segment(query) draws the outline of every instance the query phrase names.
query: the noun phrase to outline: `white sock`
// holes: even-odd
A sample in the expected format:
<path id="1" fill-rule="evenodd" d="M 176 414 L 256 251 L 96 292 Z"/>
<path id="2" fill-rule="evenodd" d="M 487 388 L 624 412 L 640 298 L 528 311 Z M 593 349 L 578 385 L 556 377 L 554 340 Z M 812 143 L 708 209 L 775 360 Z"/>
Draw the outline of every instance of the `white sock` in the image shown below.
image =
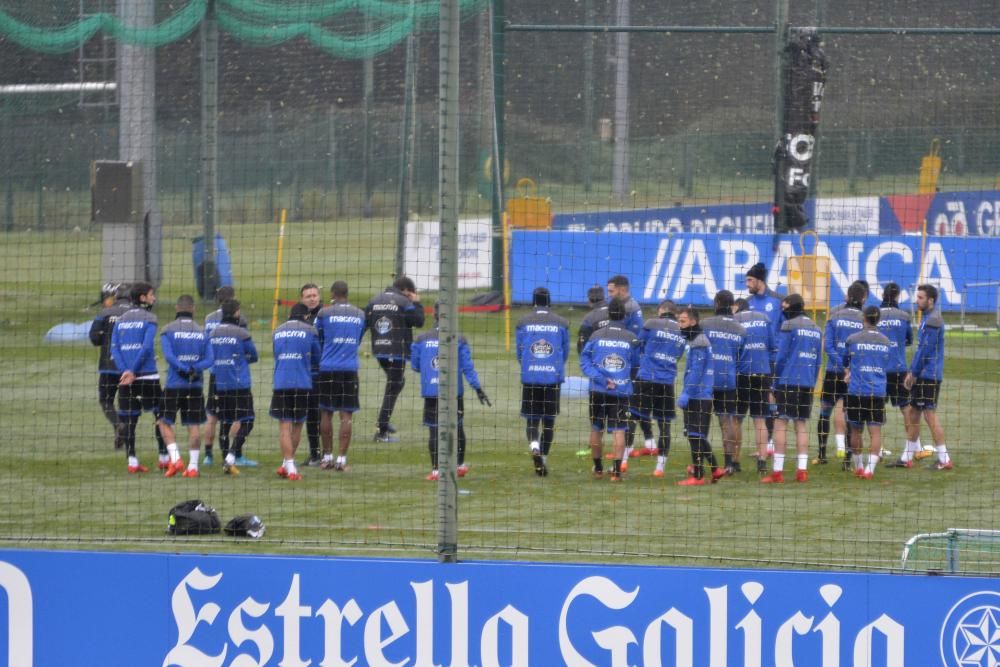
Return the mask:
<path id="1" fill-rule="evenodd" d="M 624 451 L 624 453 L 623 460 L 626 461 L 630 458 L 632 453 L 633 447 L 626 447 Z"/>
<path id="2" fill-rule="evenodd" d="M 947 448 L 945 444 L 941 444 L 936 446 L 938 457 L 939 463 L 946 464 L 950 461 L 950 457 L 948 453 Z"/>
<path id="3" fill-rule="evenodd" d="M 225 456 L 225 463 L 228 465 L 234 465 L 235 463 L 235 455 L 231 452 Z"/>
<path id="4" fill-rule="evenodd" d="M 769 440 L 767 444 L 767 450 L 766 448 L 767 453 L 773 454 L 774 450 L 774 444 L 773 440 Z"/>
<path id="5" fill-rule="evenodd" d="M 863 459 L 861 454 L 852 454 L 851 457 L 852 463 L 852 467 L 856 470 L 862 468 L 863 464 Z"/>
<path id="6" fill-rule="evenodd" d="M 296 474 L 297 470 L 293 459 L 286 459 L 283 463 L 285 469 L 288 474 Z"/>
<path id="7" fill-rule="evenodd" d="M 337 459 L 337 463 L 342 464 L 346 464 L 346 456 L 338 456 Z"/>
<path id="8" fill-rule="evenodd" d="M 529 446 L 532 453 L 532 454 L 536 454 L 540 452 L 540 443 L 537 441 L 532 441 Z"/>
<path id="9" fill-rule="evenodd" d="M 901 460 L 904 462 L 908 462 L 912 460 L 915 453 L 919 451 L 919 446 L 916 442 L 907 440 L 905 446 L 904 450 L 901 456 Z"/>
<path id="10" fill-rule="evenodd" d="M 176 443 L 168 443 L 166 446 L 168 454 L 169 460 L 173 462 L 177 461 L 180 457 Z"/>
<path id="11" fill-rule="evenodd" d="M 798 454 L 797 457 L 797 470 L 801 470 L 803 471 L 807 469 L 808 461 L 808 454 Z"/>
<path id="12" fill-rule="evenodd" d="M 663 471 L 665 467 L 667 456 L 658 455 L 657 457 L 656 470 Z"/>
<path id="13" fill-rule="evenodd" d="M 164 455 L 159 455 L 159 462 L 162 463 L 166 463 L 170 462 L 170 458 L 169 454 L 162 454 Z"/>
<path id="14" fill-rule="evenodd" d="M 845 434 L 835 434 L 836 450 L 838 452 L 846 452 L 845 438 Z"/>
<path id="15" fill-rule="evenodd" d="M 647 450 L 656 450 L 656 442 L 653 438 L 649 438 L 644 440 L 644 445 Z"/>
<path id="16" fill-rule="evenodd" d="M 324 453 L 322 456 L 322 460 L 328 462 L 333 461 L 333 454 L 331 453 Z"/>
<path id="17" fill-rule="evenodd" d="M 191 469 L 197 470 L 198 468 L 200 454 L 200 450 L 196 449 L 190 449 L 189 452 L 189 461 L 188 468 Z"/>
<path id="18" fill-rule="evenodd" d="M 868 459 L 868 463 L 865 469 L 866 473 L 874 473 L 876 466 L 880 459 L 880 456 L 875 454 L 870 454 Z"/>
<path id="19" fill-rule="evenodd" d="M 785 458 L 785 454 L 775 453 L 773 457 L 773 468 L 774 472 L 782 472 L 784 464 Z"/>
<path id="20" fill-rule="evenodd" d="M 133 456 L 129 456 L 128 459 L 128 466 L 131 467 L 137 467 L 139 464 L 137 457 Z"/>

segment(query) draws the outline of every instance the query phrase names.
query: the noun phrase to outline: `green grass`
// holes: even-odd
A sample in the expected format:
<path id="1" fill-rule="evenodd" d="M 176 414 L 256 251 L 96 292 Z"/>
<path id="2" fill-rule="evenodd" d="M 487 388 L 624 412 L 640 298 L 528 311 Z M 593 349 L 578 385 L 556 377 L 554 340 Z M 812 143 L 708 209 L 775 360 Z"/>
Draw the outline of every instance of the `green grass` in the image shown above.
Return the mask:
<path id="1" fill-rule="evenodd" d="M 274 284 L 275 226 L 249 225 L 222 228 L 233 254 L 237 288 L 263 359 L 253 368 L 258 420 L 247 449 L 263 466 L 232 480 L 212 466 L 197 481 L 129 476 L 96 404 L 96 351 L 88 345 L 42 345 L 42 334 L 57 322 L 90 320 L 100 278 L 100 241 L 86 233 L 56 235 L 21 232 L 0 236 L 0 502 L 0 539 L 8 546 L 102 549 L 433 556 L 436 543 L 436 486 L 423 480 L 429 465 L 416 376 L 411 373 L 393 419 L 403 437 L 401 444 L 375 444 L 370 438 L 384 379 L 373 359 L 362 358 L 362 412 L 357 416 L 348 474 L 306 470 L 303 483 L 293 485 L 272 475 L 279 462 L 276 425 L 266 414 L 272 365 L 268 335 Z M 957 468 L 950 473 L 880 468 L 873 483 L 860 483 L 834 465 L 813 467 L 810 484 L 761 487 L 752 471 L 703 489 L 674 487 L 690 457 L 678 423 L 673 426 L 673 448 L 665 480 L 651 478 L 652 459 L 635 459 L 625 485 L 590 480 L 590 459 L 576 456 L 589 434 L 584 399 L 564 399 L 548 479 L 534 476 L 518 414 L 520 389 L 514 355 L 505 349 L 503 315 L 470 313 L 460 320 L 484 384 L 495 404 L 488 410 L 470 397 L 466 404 L 471 474 L 459 483 L 459 554 L 464 558 L 848 568 L 894 568 L 908 536 L 954 527 L 1000 529 L 994 453 L 1000 424 L 1000 335 L 950 335 L 941 413 Z M 301 283 L 346 279 L 359 306 L 391 280 L 395 224 L 389 220 L 290 224 L 281 298 L 294 299 Z M 224 519 L 250 510 L 261 515 L 269 528 L 264 541 L 249 543 L 217 538 L 166 538 L 166 513 L 175 502 L 198 497 L 218 508 Z M 164 279 L 157 311 L 162 323 L 171 317 L 173 298 L 193 289 L 189 240 L 198 230 L 170 226 L 165 242 Z M 139 453 L 144 464 L 156 461 L 149 416 L 140 423 Z M 898 454 L 902 434 L 898 414 L 890 414 L 885 443 Z M 584 311 L 566 308 L 563 313 L 576 325 Z M 994 557 L 977 567 L 996 573 L 1000 568 Z M 748 447 L 744 447 L 743 469 L 753 471 Z M 575 353 L 569 363 L 570 374 L 579 374 Z M 717 428 L 712 443 L 721 451 Z M 199 318 L 212 307 L 199 307 Z"/>

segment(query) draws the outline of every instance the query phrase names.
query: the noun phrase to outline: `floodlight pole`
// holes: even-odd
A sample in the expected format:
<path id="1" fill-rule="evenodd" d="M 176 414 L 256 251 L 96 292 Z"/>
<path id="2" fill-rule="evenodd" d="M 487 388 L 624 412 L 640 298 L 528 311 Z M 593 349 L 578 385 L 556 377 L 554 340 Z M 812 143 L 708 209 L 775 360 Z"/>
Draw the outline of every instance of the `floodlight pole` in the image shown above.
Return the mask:
<path id="1" fill-rule="evenodd" d="M 612 161 L 612 183 L 613 193 L 619 202 L 624 203 L 628 198 L 630 188 L 629 167 L 629 58 L 630 33 L 623 31 L 616 34 L 615 83 L 614 144 Z M 630 21 L 630 9 L 629 0 L 617 0 L 615 24 L 619 26 L 628 26 Z"/>
<path id="2" fill-rule="evenodd" d="M 786 140 L 783 135 L 784 103 L 785 99 L 784 80 L 784 51 L 787 39 L 788 27 L 789 0 L 775 0 L 775 40 L 774 53 L 775 93 L 774 97 L 775 115 L 775 125 L 774 134 L 777 138 L 778 146 L 782 146 Z M 778 231 L 786 228 L 785 222 L 786 216 L 784 192 L 785 188 L 784 177 L 778 170 L 779 165 L 775 164 L 775 201 L 776 213 L 774 222 L 775 228 L 775 242 L 777 242 Z"/>
<path id="3" fill-rule="evenodd" d="M 457 306 L 459 173 L 459 121 L 460 19 L 459 0 L 441 0 L 439 24 L 439 128 L 440 254 L 438 363 L 439 373 L 437 422 L 439 427 L 437 444 L 439 477 L 437 502 L 438 526 L 438 561 L 444 563 L 457 562 L 457 476 L 456 463 L 458 412 L 457 393 L 459 384 Z"/>
<path id="4" fill-rule="evenodd" d="M 139 163 L 142 194 L 142 211 L 136 212 L 139 219 L 148 219 L 148 226 L 143 233 L 147 236 L 141 244 L 144 248 L 144 278 L 157 286 L 162 278 L 162 222 L 157 202 L 157 191 L 155 67 L 155 49 L 148 47 L 134 45 L 121 40 L 119 44 L 118 81 L 120 113 L 119 124 L 119 160 Z M 123 25 L 130 27 L 149 27 L 155 24 L 154 0 L 118 0 L 117 11 Z"/>
<path id="5" fill-rule="evenodd" d="M 216 205 L 218 198 L 217 157 L 218 119 L 218 25 L 215 13 L 214 0 L 209 0 L 206 16 L 201 25 L 201 148 L 202 203 L 204 258 L 202 265 L 202 285 L 207 286 L 202 297 L 207 301 L 215 297 L 206 289 L 215 273 L 214 269 L 217 265 L 215 248 L 216 224 Z"/>
<path id="6" fill-rule="evenodd" d="M 414 86 L 415 56 L 415 27 L 407 37 L 404 83 L 404 102 L 401 135 L 401 146 L 398 175 L 399 181 L 397 232 L 394 273 L 397 278 L 405 274 L 405 251 L 406 227 L 409 215 L 409 200 L 411 185 L 411 148 L 414 132 L 414 108 L 416 91 Z M 414 0 L 410 0 L 411 19 L 415 21 Z"/>
<path id="7" fill-rule="evenodd" d="M 503 274 L 504 231 L 504 177 L 506 160 L 505 141 L 505 40 L 506 21 L 505 0 L 492 0 L 490 7 L 492 24 L 491 35 L 491 87 L 493 107 L 493 120 L 491 136 L 492 158 L 491 219 L 493 236 L 492 251 L 492 290 L 502 290 L 505 278 Z"/>

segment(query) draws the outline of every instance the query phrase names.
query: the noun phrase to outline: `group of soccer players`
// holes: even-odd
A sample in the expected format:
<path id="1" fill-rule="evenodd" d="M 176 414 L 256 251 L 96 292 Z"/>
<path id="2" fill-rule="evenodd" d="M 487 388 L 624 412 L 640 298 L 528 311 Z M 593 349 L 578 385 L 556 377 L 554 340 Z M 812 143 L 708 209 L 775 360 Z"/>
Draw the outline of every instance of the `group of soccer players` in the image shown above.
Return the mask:
<path id="1" fill-rule="evenodd" d="M 944 328 L 935 287 L 927 284 L 917 287 L 916 302 L 922 316 L 916 350 L 908 366 L 905 348 L 914 341 L 909 314 L 899 309 L 900 287 L 894 283 L 884 285 L 882 306 L 866 306 L 870 288 L 862 280 L 850 285 L 845 304 L 832 309 L 824 331 L 806 315 L 804 299 L 796 293 L 782 298 L 766 287 L 766 267 L 761 263 L 750 268 L 745 279 L 749 297 L 737 299 L 726 289 L 714 295 L 714 312 L 703 320 L 696 309 L 662 301 L 654 318 L 644 321 L 639 305 L 630 295 L 627 277 L 619 275 L 608 280 L 608 300 L 598 285 L 587 292 L 592 308 L 580 325 L 577 346 L 581 370 L 589 380 L 590 446 L 594 478 L 604 478 L 603 432 L 612 434 L 610 481 L 621 481 L 632 456 L 656 455 L 655 477 L 663 477 L 670 446 L 670 427 L 677 406 L 684 412 L 684 428 L 693 460 L 679 486 L 699 486 L 741 472 L 742 423 L 747 414 L 753 419 L 758 473 L 762 483 L 783 483 L 789 426 L 795 435 L 797 482 L 808 482 L 809 446 L 808 422 L 824 353 L 826 357 L 818 432 L 820 447 L 814 463 L 825 464 L 831 416 L 836 428 L 837 457 L 859 478 L 871 479 L 880 458 L 886 399 L 901 410 L 908 441 L 894 467 L 911 468 L 914 460 L 930 456 L 919 441 L 921 418 L 927 422 L 937 449 L 936 470 L 950 470 L 952 465 L 936 410 L 944 360 Z M 521 367 L 522 394 L 521 411 L 536 475 L 548 476 L 548 461 L 569 351 L 569 323 L 551 310 L 550 292 L 542 286 L 533 292 L 533 310 L 517 324 L 517 357 Z M 722 435 L 723 457 L 721 466 L 708 439 L 712 413 L 717 416 Z M 674 386 L 682 356 L 688 356 L 678 398 Z M 863 460 L 863 430 L 870 435 L 869 457 Z M 644 447 L 633 447 L 637 428 L 642 430 Z M 774 458 L 769 473 L 767 458 Z"/>
<path id="2" fill-rule="evenodd" d="M 89 338 L 101 351 L 99 366 L 99 400 L 105 415 L 115 429 L 115 447 L 125 449 L 129 474 L 149 472 L 138 460 L 135 445 L 136 426 L 143 412 L 151 412 L 156 420 L 155 433 L 159 448 L 159 467 L 166 476 L 198 477 L 202 440 L 206 444 L 203 465 L 211 465 L 215 429 L 217 423 L 224 474 L 239 475 L 241 467 L 256 467 L 256 462 L 243 456 L 243 447 L 255 422 L 250 366 L 258 360 L 258 353 L 232 287 L 218 289 L 219 309 L 208 315 L 203 328 L 193 320 L 194 299 L 183 294 L 176 302 L 176 318 L 159 332 L 160 349 L 168 368 L 165 388 L 161 388 L 155 350 L 158 322 L 152 311 L 157 296 L 151 284 L 140 282 L 127 286 L 110 284 L 101 289 L 104 308 L 93 321 Z M 403 276 L 370 301 L 364 311 L 348 303 L 348 285 L 340 280 L 331 285 L 329 305 L 322 305 L 318 287 L 310 283 L 300 289 L 300 301 L 291 308 L 288 321 L 277 327 L 271 336 L 274 359 L 273 389 L 269 414 L 278 421 L 282 463 L 276 474 L 295 482 L 302 477 L 294 458 L 305 426 L 310 442 L 310 455 L 301 465 L 344 472 L 353 431 L 353 413 L 359 409 L 359 350 L 365 331 L 371 331 L 372 351 L 388 378 L 374 440 L 397 442 L 390 418 L 404 384 L 407 360 L 420 377 L 432 470 L 427 479 L 437 479 L 438 332 L 436 326 L 413 341 L 412 329 L 424 325 L 424 311 L 412 280 Z M 459 337 L 459 368 L 483 404 L 491 405 L 473 365 L 467 341 Z M 469 470 L 464 461 L 466 439 L 462 423 L 464 382 L 459 384 L 458 475 L 463 476 Z M 186 465 L 177 446 L 175 426 L 177 415 L 188 431 L 188 460 Z M 333 413 L 338 413 L 338 453 L 333 455 Z M 203 397 L 204 373 L 209 373 L 207 405 Z"/>
<path id="3" fill-rule="evenodd" d="M 590 450 L 594 477 L 604 477 L 603 433 L 612 434 L 610 480 L 621 482 L 633 455 L 656 455 L 654 476 L 663 478 L 677 406 L 682 410 L 692 461 L 679 485 L 696 486 L 741 472 L 742 422 L 748 414 L 754 422 L 757 468 L 763 483 L 783 483 L 789 424 L 796 440 L 796 481 L 808 481 L 809 441 L 807 426 L 823 355 L 827 356 L 820 411 L 818 464 L 826 464 L 831 417 L 834 423 L 838 458 L 858 476 L 870 480 L 880 459 L 886 398 L 902 412 L 908 441 L 895 467 L 908 467 L 926 454 L 919 441 L 921 418 L 928 424 L 937 450 L 936 470 L 952 468 L 936 407 L 943 371 L 944 327 L 933 285 L 919 285 L 915 301 L 922 315 L 915 354 L 907 365 L 905 348 L 914 341 L 908 313 L 899 309 L 900 286 L 885 284 L 882 307 L 867 306 L 868 286 L 860 280 L 849 287 L 845 304 L 832 310 L 823 331 L 805 314 L 803 298 L 795 293 L 782 298 L 767 288 L 765 265 L 757 264 L 746 273 L 747 298 L 736 299 L 727 289 L 715 294 L 713 314 L 702 319 L 697 309 L 662 301 L 653 319 L 645 320 L 624 276 L 612 276 L 605 291 L 598 285 L 587 292 L 592 308 L 580 324 L 576 344 L 581 370 L 589 381 Z M 257 464 L 242 453 L 255 421 L 250 368 L 259 356 L 232 287 L 218 290 L 219 309 L 207 316 L 203 327 L 194 322 L 194 299 L 186 294 L 177 299 L 175 319 L 159 331 L 161 353 L 167 364 L 166 385 L 161 388 L 154 347 L 158 329 L 155 288 L 141 281 L 130 286 L 106 285 L 101 292 L 105 307 L 92 323 L 91 342 L 101 347 L 98 394 L 102 410 L 115 429 L 115 446 L 125 450 L 128 473 L 148 472 L 136 457 L 136 426 L 143 411 L 154 413 L 161 471 L 167 476 L 197 477 L 204 440 L 204 465 L 211 465 L 216 424 L 224 474 L 234 475 Z M 436 326 L 414 339 L 412 329 L 424 326 L 424 310 L 412 280 L 403 276 L 371 300 L 363 310 L 348 303 L 348 285 L 340 280 L 331 285 L 329 304 L 323 306 L 317 285 L 304 284 L 287 320 L 271 334 L 275 369 L 269 414 L 278 420 L 282 463 L 276 474 L 293 481 L 301 479 L 300 465 L 345 471 L 355 412 L 359 409 L 359 349 L 365 333 L 371 331 L 372 351 L 388 378 L 374 436 L 380 442 L 397 442 L 390 419 L 404 382 L 407 362 L 420 376 L 431 469 L 426 479 L 438 480 L 438 331 Z M 535 474 L 546 477 L 570 347 L 569 321 L 552 311 L 550 291 L 542 286 L 533 291 L 532 309 L 516 326 L 516 353 L 522 381 L 521 411 Z M 484 405 L 491 405 L 474 366 L 467 340 L 458 338 L 458 476 L 465 476 L 464 377 Z M 712 413 L 717 416 L 724 446 L 721 466 L 709 440 Z M 188 460 L 185 464 L 176 441 L 176 416 L 188 432 Z M 304 426 L 309 437 L 309 457 L 299 465 L 294 460 Z M 862 459 L 863 430 L 867 429 L 871 443 L 867 462 Z M 674 386 L 683 356 L 687 358 L 678 398 Z M 334 456 L 334 413 L 338 415 L 337 452 Z M 643 433 L 643 447 L 632 447 L 638 429 Z M 208 400 L 202 399 L 206 372 Z"/>

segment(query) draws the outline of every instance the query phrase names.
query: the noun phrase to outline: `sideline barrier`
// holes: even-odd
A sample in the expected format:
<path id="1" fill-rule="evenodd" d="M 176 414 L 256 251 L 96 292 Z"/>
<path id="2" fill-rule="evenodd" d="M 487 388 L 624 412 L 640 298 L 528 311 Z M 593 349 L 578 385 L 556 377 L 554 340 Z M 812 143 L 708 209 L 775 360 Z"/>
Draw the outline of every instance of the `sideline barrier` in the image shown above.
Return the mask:
<path id="1" fill-rule="evenodd" d="M 928 234 L 939 236 L 961 236 L 1000 237 L 1000 190 L 985 190 L 881 196 L 807 199 L 804 208 L 810 223 L 805 229 L 813 229 L 823 235 L 842 234 L 866 235 L 920 233 L 923 221 L 928 220 Z M 771 235 L 774 231 L 771 202 L 711 205 L 562 213 L 553 216 L 551 229 L 573 231 L 736 234 Z"/>
<path id="2" fill-rule="evenodd" d="M 511 251 L 512 290 L 514 303 L 530 303 L 532 289 L 541 284 L 549 287 L 554 303 L 584 303 L 587 288 L 618 273 L 629 277 L 632 296 L 644 304 L 655 304 L 666 297 L 683 304 L 708 305 L 718 290 L 727 289 L 740 295 L 745 292 L 745 274 L 754 263 L 763 262 L 768 266 L 768 286 L 781 292 L 787 291 L 789 257 L 799 254 L 798 235 L 782 235 L 775 251 L 772 236 L 632 233 L 538 232 L 514 230 Z M 943 311 L 960 311 L 964 284 L 996 279 L 1000 238 L 928 237 L 922 270 L 920 266 L 921 238 L 913 236 L 824 236 L 817 245 L 816 254 L 830 256 L 831 304 L 842 303 L 848 286 L 856 279 L 866 279 L 872 286 L 873 297 L 881 299 L 881 284 L 892 280 L 904 287 L 899 304 L 908 306 L 918 277 L 938 286 Z M 998 287 L 969 292 L 966 309 L 971 312 L 994 312 Z"/>
<path id="3" fill-rule="evenodd" d="M 65 552 L 0 551 L 0 583 L 8 598 L 3 653 L 12 665 L 163 665 L 350 664 L 466 667 L 472 665 L 719 665 L 957 665 L 977 664 L 975 652 L 996 650 L 995 619 L 1000 617 L 1000 583 L 996 579 L 874 574 L 471 562 L 448 565 L 419 561 Z"/>

